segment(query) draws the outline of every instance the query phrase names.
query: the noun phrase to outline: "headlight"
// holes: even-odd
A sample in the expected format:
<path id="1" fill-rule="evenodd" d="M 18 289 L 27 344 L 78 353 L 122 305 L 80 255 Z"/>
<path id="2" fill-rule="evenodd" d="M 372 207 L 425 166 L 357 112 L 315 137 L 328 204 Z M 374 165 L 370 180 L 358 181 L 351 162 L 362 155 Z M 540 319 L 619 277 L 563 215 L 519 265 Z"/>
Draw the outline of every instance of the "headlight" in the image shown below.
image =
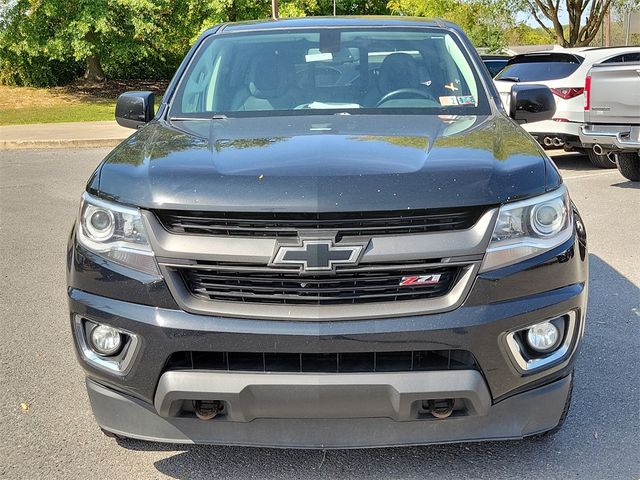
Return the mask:
<path id="1" fill-rule="evenodd" d="M 570 239 L 573 234 L 573 218 L 571 205 L 566 186 L 562 186 L 555 191 L 533 198 L 503 205 L 500 210 L 490 243 L 482 265 L 482 271 L 488 271 L 515 263 L 540 254 L 561 244 Z"/>
<path id="2" fill-rule="evenodd" d="M 77 236 L 79 243 L 89 250 L 110 260 L 142 272 L 154 275 L 160 275 L 155 259 L 154 254 L 149 244 L 140 212 L 137 208 L 127 207 L 95 198 L 85 192 L 82 198 L 78 223 Z"/>

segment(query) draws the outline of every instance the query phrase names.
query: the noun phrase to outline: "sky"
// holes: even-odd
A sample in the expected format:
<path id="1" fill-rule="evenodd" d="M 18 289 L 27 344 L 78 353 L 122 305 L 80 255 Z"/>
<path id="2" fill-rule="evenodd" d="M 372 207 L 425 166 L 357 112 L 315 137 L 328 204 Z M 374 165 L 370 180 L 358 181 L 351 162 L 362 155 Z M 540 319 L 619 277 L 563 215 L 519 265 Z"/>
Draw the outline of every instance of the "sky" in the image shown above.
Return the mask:
<path id="1" fill-rule="evenodd" d="M 518 21 L 524 21 L 528 25 L 535 28 L 539 26 L 538 22 L 529 14 L 524 12 L 520 12 L 517 16 Z M 566 11 L 562 9 L 559 14 L 559 18 L 562 24 L 568 24 L 568 15 Z M 541 19 L 545 25 L 551 27 L 551 22 L 542 16 Z"/>

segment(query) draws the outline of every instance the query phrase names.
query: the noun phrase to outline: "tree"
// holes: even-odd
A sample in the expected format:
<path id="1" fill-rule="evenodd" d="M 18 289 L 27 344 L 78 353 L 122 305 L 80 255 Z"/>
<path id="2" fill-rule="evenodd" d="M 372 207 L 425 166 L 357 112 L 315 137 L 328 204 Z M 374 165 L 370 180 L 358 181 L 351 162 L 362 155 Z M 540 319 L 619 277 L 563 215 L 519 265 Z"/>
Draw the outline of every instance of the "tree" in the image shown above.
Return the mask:
<path id="1" fill-rule="evenodd" d="M 598 33 L 604 17 L 613 0 L 523 0 L 525 8 L 529 10 L 535 20 L 544 30 L 555 38 L 556 43 L 564 47 L 575 47 L 588 46 L 594 39 Z M 560 14 L 563 10 L 567 12 L 569 23 L 566 27 L 561 23 Z M 547 26 L 543 21 L 543 17 L 552 22 L 552 27 Z"/>
<path id="2" fill-rule="evenodd" d="M 476 47 L 486 47 L 490 50 L 496 50 L 506 45 L 503 31 L 511 25 L 512 21 L 511 15 L 505 7 L 504 3 L 500 0 L 434 0 L 430 1 L 420 0 L 390 0 L 388 6 L 391 12 L 398 15 L 414 16 L 434 18 L 442 18 L 454 22 L 462 28 Z"/>
<path id="3" fill-rule="evenodd" d="M 43 86 L 54 85 L 61 81 L 66 81 L 72 79 L 79 73 L 77 63 L 71 58 L 64 58 L 58 51 L 55 45 L 51 45 L 48 50 L 41 47 L 49 33 L 58 27 L 59 20 L 54 17 L 45 23 L 39 15 L 32 15 L 29 2 L 21 1 L 1 0 L 0 8 L 0 83 L 23 85 Z"/>
<path id="4" fill-rule="evenodd" d="M 215 15 L 215 9 L 209 2 L 197 0 L 47 0 L 1 0 L 0 25 L 0 82 L 38 86 L 57 84 L 69 80 L 71 75 L 61 74 L 68 71 L 77 72 L 78 68 L 83 69 L 85 78 L 92 81 L 101 80 L 108 76 L 112 78 L 166 78 L 174 71 L 195 37 Z M 57 65 L 65 66 L 59 75 Z"/>
<path id="5" fill-rule="evenodd" d="M 385 15 L 389 13 L 387 6 L 387 0 L 336 0 L 336 15 Z M 328 16 L 332 15 L 333 11 L 333 0 L 317 0 L 317 8 L 313 14 Z"/>
<path id="6" fill-rule="evenodd" d="M 546 45 L 553 44 L 555 40 L 555 36 L 551 35 L 540 27 L 534 28 L 525 23 L 521 23 L 509 28 L 505 32 L 505 38 L 508 45 Z"/>

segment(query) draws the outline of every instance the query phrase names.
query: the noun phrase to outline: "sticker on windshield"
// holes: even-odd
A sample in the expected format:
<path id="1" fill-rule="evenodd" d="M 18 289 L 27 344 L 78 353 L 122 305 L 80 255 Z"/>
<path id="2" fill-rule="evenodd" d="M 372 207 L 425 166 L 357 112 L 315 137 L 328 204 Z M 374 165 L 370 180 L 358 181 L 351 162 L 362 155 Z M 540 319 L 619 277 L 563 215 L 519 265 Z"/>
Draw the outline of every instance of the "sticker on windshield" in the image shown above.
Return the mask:
<path id="1" fill-rule="evenodd" d="M 475 100 L 473 96 L 469 95 L 470 96 L 458 96 L 457 98 L 458 104 L 463 105 L 468 105 L 475 104 Z"/>
<path id="2" fill-rule="evenodd" d="M 439 99 L 441 106 L 467 105 L 475 105 L 475 100 L 474 96 L 468 95 L 466 96 L 440 96 Z"/>
<path id="3" fill-rule="evenodd" d="M 458 105 L 458 101 L 456 96 L 441 96 L 440 95 L 439 100 L 442 106 L 447 106 Z"/>

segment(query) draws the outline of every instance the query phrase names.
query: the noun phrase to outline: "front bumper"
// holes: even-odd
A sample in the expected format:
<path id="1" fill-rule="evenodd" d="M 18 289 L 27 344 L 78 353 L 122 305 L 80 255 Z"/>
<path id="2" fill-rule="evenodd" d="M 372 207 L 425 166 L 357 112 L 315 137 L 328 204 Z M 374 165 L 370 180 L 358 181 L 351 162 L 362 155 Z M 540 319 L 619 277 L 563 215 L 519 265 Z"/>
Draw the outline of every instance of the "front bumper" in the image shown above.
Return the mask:
<path id="1" fill-rule="evenodd" d="M 161 417 L 151 405 L 88 380 L 87 387 L 91 404 L 97 420 L 102 428 L 116 434 L 139 439 L 175 443 L 190 443 L 303 448 L 353 448 L 394 446 L 467 441 L 516 439 L 546 431 L 558 425 L 571 387 L 571 374 L 551 383 L 511 397 L 493 405 L 485 398 L 477 400 L 485 405 L 487 410 L 445 420 L 427 419 L 410 419 L 403 421 L 381 416 L 345 418 L 334 415 L 329 418 L 292 418 L 286 411 L 287 405 L 272 404 L 283 417 L 268 417 L 264 415 L 251 421 L 199 420 L 193 417 Z M 316 406 L 327 412 L 327 402 L 333 401 L 335 392 L 327 391 L 332 395 L 326 399 L 321 393 L 323 388 L 318 387 L 309 391 L 313 395 L 305 400 L 310 412 Z M 369 399 L 376 405 L 384 402 L 379 396 L 365 397 L 373 392 L 370 387 L 363 390 L 359 406 L 363 413 L 370 410 Z M 408 396 L 391 388 L 381 396 L 399 406 Z M 487 394 L 481 378 L 476 378 L 477 388 Z M 456 378 L 431 379 L 438 385 Z M 248 390 L 245 396 L 253 400 L 254 388 Z M 336 413 L 348 411 L 335 408 Z M 473 383 L 474 375 L 468 375 Z M 349 396 L 351 404 L 355 397 Z"/>

